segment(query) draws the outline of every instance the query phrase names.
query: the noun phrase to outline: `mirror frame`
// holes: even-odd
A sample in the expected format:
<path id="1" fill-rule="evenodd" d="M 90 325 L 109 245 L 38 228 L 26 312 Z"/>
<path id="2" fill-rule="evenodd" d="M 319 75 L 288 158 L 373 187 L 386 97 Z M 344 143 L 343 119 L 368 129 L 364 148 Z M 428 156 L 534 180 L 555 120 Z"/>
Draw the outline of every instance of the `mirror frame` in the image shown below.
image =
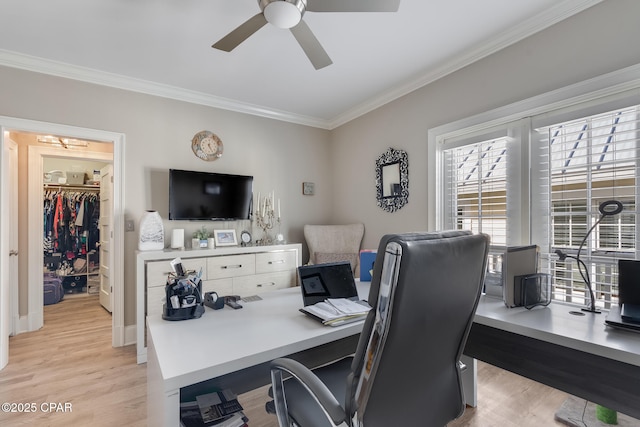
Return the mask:
<path id="1" fill-rule="evenodd" d="M 377 205 L 387 212 L 394 212 L 400 209 L 408 203 L 408 156 L 406 151 L 389 148 L 386 152 L 380 155 L 376 161 L 376 191 Z M 383 197 L 383 187 L 382 170 L 385 165 L 393 164 L 399 163 L 400 181 L 400 195 Z"/>

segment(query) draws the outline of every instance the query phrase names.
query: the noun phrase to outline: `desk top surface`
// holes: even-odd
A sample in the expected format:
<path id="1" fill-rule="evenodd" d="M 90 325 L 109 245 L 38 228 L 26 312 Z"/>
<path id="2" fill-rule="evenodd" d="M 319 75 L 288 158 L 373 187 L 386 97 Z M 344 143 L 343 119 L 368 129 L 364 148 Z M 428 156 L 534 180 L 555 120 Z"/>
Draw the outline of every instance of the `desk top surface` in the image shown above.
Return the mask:
<path id="1" fill-rule="evenodd" d="M 640 333 L 614 328 L 606 325 L 605 320 L 607 314 L 604 310 L 601 314 L 586 313 L 582 316 L 569 313 L 581 310 L 579 307 L 558 303 L 553 303 L 546 307 L 536 307 L 530 310 L 522 307 L 512 308 L 507 308 L 501 299 L 482 296 L 473 322 L 537 339 L 631 364 L 640 366 Z"/>
<path id="2" fill-rule="evenodd" d="M 165 321 L 159 315 L 147 317 L 147 323 L 167 391 L 198 382 L 205 378 L 212 378 L 360 333 L 362 322 L 335 327 L 325 326 L 297 311 L 303 306 L 299 286 L 261 294 L 262 300 L 242 303 L 243 309 L 236 310 L 226 307 L 220 310 L 213 310 L 207 307 L 202 318 L 183 321 Z M 569 312 L 578 310 L 575 306 L 553 303 L 547 307 L 539 307 L 529 310 L 522 308 L 506 308 L 502 300 L 484 296 L 480 300 L 474 322 L 537 339 L 631 364 L 640 366 L 640 334 L 607 326 L 604 322 L 607 313 L 595 314 L 587 313 L 583 316 L 574 316 Z M 357 283 L 360 298 L 368 297 L 369 283 Z"/>
<path id="3" fill-rule="evenodd" d="M 147 317 L 148 330 L 152 339 L 158 363 L 165 381 L 165 390 L 174 389 L 239 370 L 320 345 L 358 334 L 362 328 L 363 322 L 357 322 L 336 327 L 325 326 L 300 312 L 302 305 L 301 291 L 299 286 L 261 294 L 261 300 L 241 303 L 242 309 L 235 310 L 228 307 L 218 310 L 207 308 L 201 318 L 182 321 L 166 321 L 159 315 Z M 358 283 L 358 290 L 362 299 L 368 296 L 369 283 Z"/>

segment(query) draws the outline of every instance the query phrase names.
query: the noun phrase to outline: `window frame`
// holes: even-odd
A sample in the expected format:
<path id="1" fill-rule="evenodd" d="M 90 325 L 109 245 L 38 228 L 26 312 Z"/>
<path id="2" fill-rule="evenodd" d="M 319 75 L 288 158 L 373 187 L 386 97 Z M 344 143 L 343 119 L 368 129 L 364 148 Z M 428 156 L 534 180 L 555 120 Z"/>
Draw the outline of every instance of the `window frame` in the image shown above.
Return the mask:
<path id="1" fill-rule="evenodd" d="M 441 126 L 428 130 L 428 225 L 431 230 L 443 229 L 448 224 L 444 217 L 446 204 L 445 184 L 443 174 L 446 169 L 444 162 L 444 150 L 457 144 L 462 145 L 498 129 L 511 131 L 516 143 L 521 147 L 519 161 L 522 180 L 521 186 L 522 196 L 518 202 L 519 210 L 519 226 L 516 233 L 510 233 L 507 239 L 508 245 L 527 245 L 534 241 L 550 248 L 551 220 L 537 220 L 531 196 L 535 196 L 531 187 L 536 180 L 543 178 L 536 175 L 537 171 L 531 167 L 531 161 L 537 161 L 531 151 L 532 146 L 538 142 L 539 137 L 533 129 L 634 105 L 640 104 L 640 66 L 635 66 L 584 82 Z M 533 229 L 548 229 L 547 236 L 541 239 L 537 234 L 533 239 Z M 635 259 L 640 258 L 640 245 L 635 246 Z M 640 230 L 636 224 L 636 242 L 639 241 Z"/>

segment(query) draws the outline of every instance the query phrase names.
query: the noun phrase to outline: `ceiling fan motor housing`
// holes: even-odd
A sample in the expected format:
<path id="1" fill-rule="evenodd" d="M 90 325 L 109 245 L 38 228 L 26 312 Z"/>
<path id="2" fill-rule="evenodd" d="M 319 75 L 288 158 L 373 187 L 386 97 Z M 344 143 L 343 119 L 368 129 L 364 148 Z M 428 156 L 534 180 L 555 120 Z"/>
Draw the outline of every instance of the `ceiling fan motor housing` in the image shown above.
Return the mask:
<path id="1" fill-rule="evenodd" d="M 260 7 L 263 12 L 265 19 L 270 23 L 278 28 L 287 29 L 294 27 L 300 22 L 306 9 L 306 0 L 258 0 Z"/>

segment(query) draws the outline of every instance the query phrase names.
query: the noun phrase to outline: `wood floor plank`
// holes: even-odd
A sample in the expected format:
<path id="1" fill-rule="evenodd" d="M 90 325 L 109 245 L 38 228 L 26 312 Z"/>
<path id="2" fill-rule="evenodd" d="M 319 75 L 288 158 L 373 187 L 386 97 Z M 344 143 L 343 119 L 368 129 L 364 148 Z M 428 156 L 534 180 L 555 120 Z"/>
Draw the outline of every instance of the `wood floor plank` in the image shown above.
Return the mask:
<path id="1" fill-rule="evenodd" d="M 111 316 L 99 304 L 96 296 L 80 298 L 68 298 L 55 305 L 45 306 L 45 325 L 41 330 L 11 337 L 9 363 L 0 373 L 0 402 L 35 403 L 37 411 L 30 413 L 0 413 L 0 426 L 65 426 L 121 426 L 146 427 L 146 364 L 136 365 L 136 346 L 117 348 L 111 347 Z M 561 426 L 553 416 L 566 397 L 564 393 L 483 363 L 478 363 L 478 408 L 468 408 L 462 417 L 449 424 L 449 427 L 519 427 Z M 267 386 L 239 396 L 240 400 L 250 421 L 250 427 L 277 427 L 275 416 L 265 413 L 264 404 L 268 401 Z M 71 405 L 72 412 L 43 412 L 41 406 L 49 402 Z"/>
<path id="2" fill-rule="evenodd" d="M 66 298 L 57 304 L 44 307 L 44 327 L 38 331 L 22 334 L 10 338 L 9 364 L 0 373 L 0 401 L 18 404 L 35 404 L 36 411 L 31 413 L 17 412 L 12 413 L 0 412 L 0 426 L 146 426 L 146 365 L 137 365 L 135 345 L 117 349 L 111 346 L 111 315 L 101 307 L 96 296 L 79 298 Z M 43 411 L 49 403 L 71 404 L 71 412 L 59 412 Z"/>

